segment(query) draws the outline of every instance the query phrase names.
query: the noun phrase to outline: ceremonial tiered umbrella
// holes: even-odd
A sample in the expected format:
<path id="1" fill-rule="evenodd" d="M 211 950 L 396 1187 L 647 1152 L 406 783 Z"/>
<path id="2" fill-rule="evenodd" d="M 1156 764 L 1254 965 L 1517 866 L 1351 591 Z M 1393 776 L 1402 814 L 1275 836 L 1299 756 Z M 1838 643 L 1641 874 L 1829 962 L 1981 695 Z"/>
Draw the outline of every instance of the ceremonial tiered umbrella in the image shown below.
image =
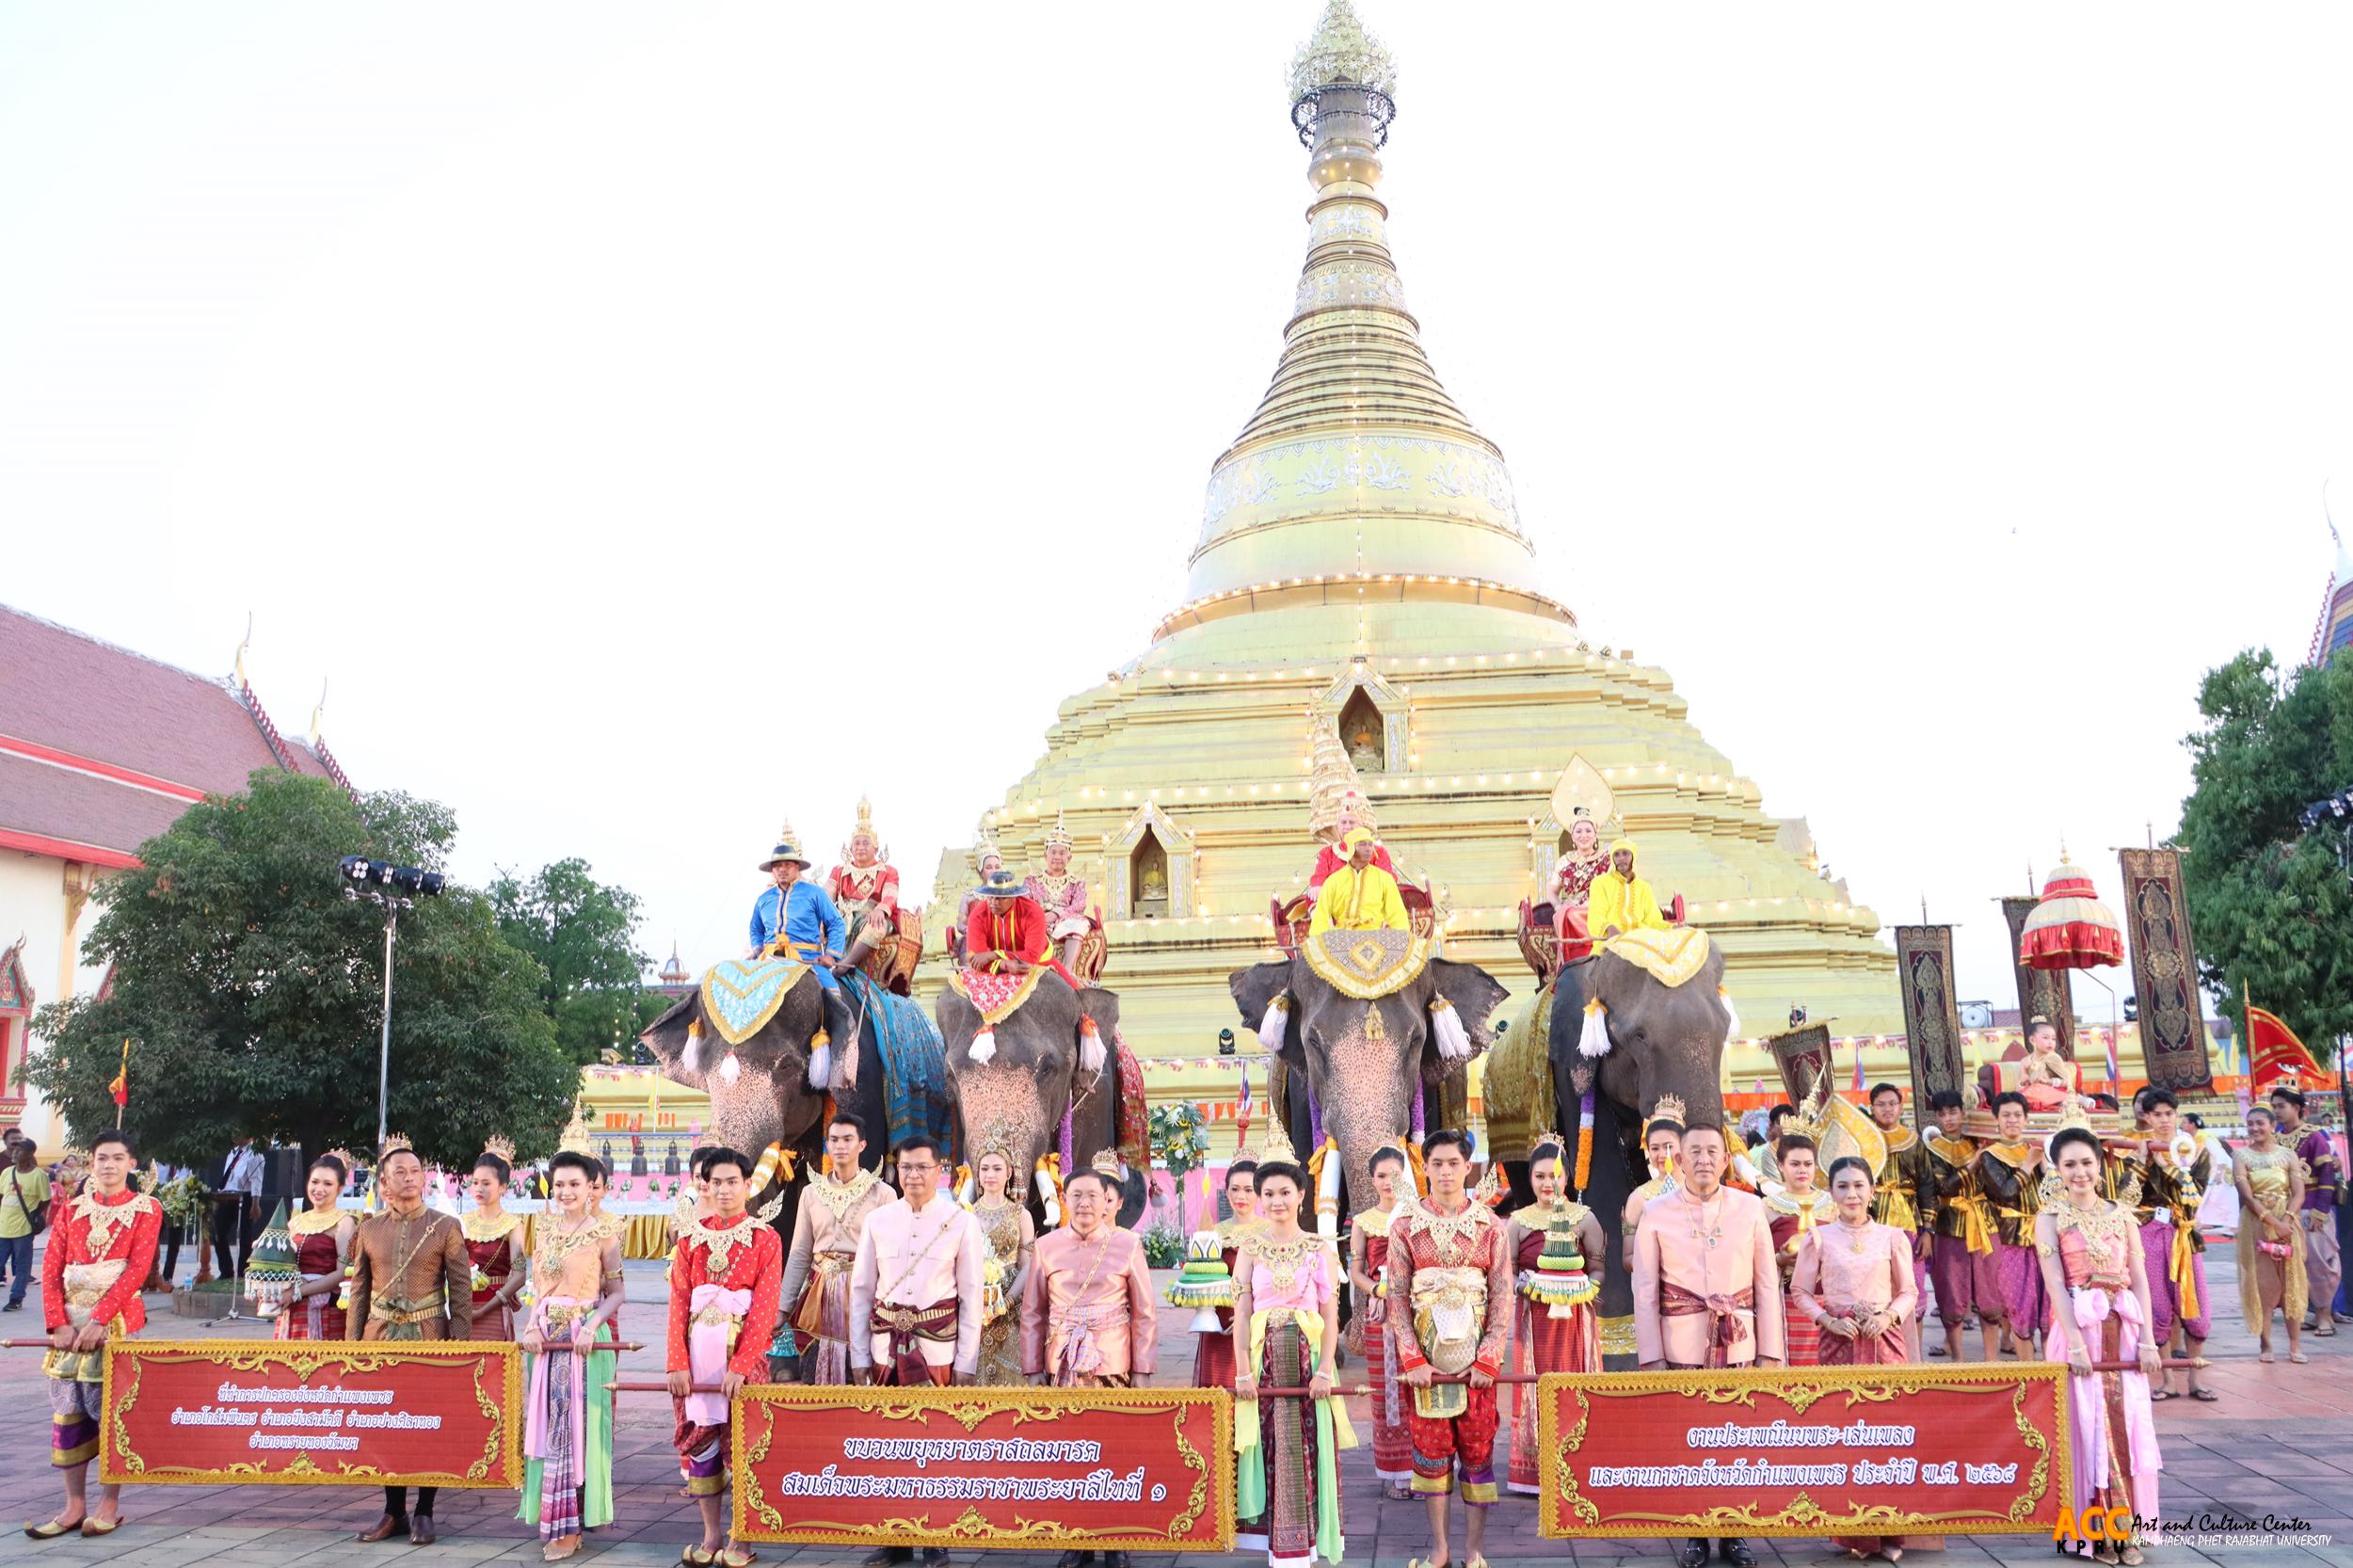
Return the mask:
<path id="1" fill-rule="evenodd" d="M 2123 958 L 2123 938 L 2117 917 L 2099 900 L 2089 876 L 2066 858 L 2063 851 L 2060 862 L 2045 882 L 2041 898 L 2025 921 L 2021 936 L 2019 961 L 2028 967 L 2045 970 L 2080 969 L 2120 965 Z"/>

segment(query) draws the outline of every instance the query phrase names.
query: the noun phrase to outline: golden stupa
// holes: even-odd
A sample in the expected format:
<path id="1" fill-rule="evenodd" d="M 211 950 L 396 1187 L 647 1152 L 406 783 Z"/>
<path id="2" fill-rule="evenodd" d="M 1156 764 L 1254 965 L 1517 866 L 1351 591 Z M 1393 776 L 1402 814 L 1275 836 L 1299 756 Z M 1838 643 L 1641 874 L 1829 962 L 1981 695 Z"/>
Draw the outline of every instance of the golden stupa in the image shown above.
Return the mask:
<path id="1" fill-rule="evenodd" d="M 1310 789 L 1336 734 L 1403 877 L 1432 892 L 1449 955 L 1479 963 L 1524 999 L 1535 983 L 1516 946 L 1520 901 L 1545 898 L 1566 835 L 1556 808 L 1594 774 L 1662 902 L 1676 892 L 1724 947 L 1745 1031 L 1757 1033 L 1798 1002 L 1845 1033 L 1901 1031 L 1894 956 L 1879 940 L 1880 918 L 1818 873 L 1805 823 L 1767 815 L 1760 788 L 1704 740 L 1665 672 L 1582 641 L 1570 608 L 1545 594 L 1501 451 L 1451 401 L 1424 353 L 1388 244 L 1379 153 L 1395 113 L 1393 61 L 1344 0 L 1332 0 L 1290 71 L 1291 118 L 1308 152 L 1307 252 L 1273 382 L 1237 440 L 1212 465 L 1187 591 L 1131 664 L 1062 703 L 1043 760 L 974 825 L 1017 869 L 1037 869 L 1048 827 L 1065 823 L 1106 920 L 1125 1037 L 1144 1055 L 1211 1055 L 1222 1029 L 1248 1040 L 1226 989 L 1230 970 L 1273 954 L 1270 902 L 1302 893 L 1318 847 L 1309 836 Z M 1230 1096 L 1231 1073 L 1158 1072 L 1154 1096 Z M 975 879 L 969 852 L 943 855 L 932 907 L 945 916 Z"/>

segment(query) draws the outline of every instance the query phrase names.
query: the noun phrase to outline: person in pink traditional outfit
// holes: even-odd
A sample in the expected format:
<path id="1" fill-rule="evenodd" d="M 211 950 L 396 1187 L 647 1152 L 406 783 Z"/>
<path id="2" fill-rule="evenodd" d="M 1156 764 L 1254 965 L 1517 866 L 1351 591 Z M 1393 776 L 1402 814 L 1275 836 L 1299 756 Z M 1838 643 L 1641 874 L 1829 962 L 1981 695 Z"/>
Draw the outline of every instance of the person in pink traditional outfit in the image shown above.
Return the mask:
<path id="1" fill-rule="evenodd" d="M 1046 918 L 1048 936 L 1064 967 L 1075 968 L 1082 940 L 1091 927 L 1088 885 L 1084 877 L 1069 873 L 1074 840 L 1059 817 L 1047 833 L 1044 845 L 1045 872 L 1029 875 L 1024 884 L 1029 896 L 1037 901 Z"/>
<path id="2" fill-rule="evenodd" d="M 987 1241 L 974 1217 L 941 1189 L 942 1153 L 935 1140 L 918 1133 L 900 1142 L 893 1153 L 903 1198 L 875 1209 L 867 1220 L 853 1267 L 850 1290 L 851 1362 L 855 1380 L 878 1385 L 926 1386 L 972 1384 L 978 1368 Z M 912 1560 L 910 1548 L 886 1546 L 865 1559 L 868 1568 Z M 926 1565 L 945 1564 L 946 1551 L 933 1546 L 923 1553 Z"/>
<path id="3" fill-rule="evenodd" d="M 1587 1207 L 1567 1200 L 1562 1144 L 1548 1132 L 1532 1146 L 1527 1170 L 1537 1200 L 1510 1217 L 1506 1232 L 1517 1280 L 1513 1342 L 1513 1372 L 1521 1376 L 1597 1371 L 1601 1369 L 1593 1304 L 1599 1292 L 1587 1269 L 1604 1256 L 1605 1238 L 1598 1219 Z M 1540 1399 L 1532 1383 L 1516 1385 L 1506 1484 L 1515 1493 L 1542 1496 L 1548 1490 L 1539 1441 Z"/>
<path id="4" fill-rule="evenodd" d="M 610 1329 L 624 1303 L 620 1226 L 589 1211 L 594 1163 L 589 1156 L 564 1149 L 550 1160 L 551 1209 L 543 1218 L 528 1268 L 535 1297 L 517 1339 L 529 1366 L 525 1394 L 524 1453 L 538 1464 L 536 1525 L 545 1560 L 559 1560 L 576 1554 L 582 1542 L 592 1473 L 601 1461 L 605 1492 L 609 1500 L 610 1435 L 598 1453 L 589 1424 L 588 1369 L 591 1347 L 612 1338 Z"/>
<path id="5" fill-rule="evenodd" d="M 1462 1131 L 1442 1128 L 1424 1139 L 1423 1154 L 1429 1194 L 1392 1219 L 1387 1272 L 1390 1330 L 1402 1385 L 1410 1392 L 1409 1422 L 1414 1442 L 1414 1490 L 1427 1504 L 1433 1545 L 1429 1568 L 1451 1564 L 1447 1505 L 1459 1468 L 1465 1509 L 1468 1561 L 1482 1562 L 1486 1515 L 1498 1497 L 1492 1457 L 1498 1422 L 1495 1380 L 1501 1369 L 1513 1303 L 1513 1254 L 1505 1228 L 1487 1206 L 1464 1190 L 1470 1167 L 1471 1140 Z M 1437 1384 L 1440 1372 L 1465 1382 Z"/>
<path id="6" fill-rule="evenodd" d="M 1759 1198 L 1721 1185 L 1729 1156 L 1723 1129 L 1711 1123 L 1694 1121 L 1683 1133 L 1680 1186 L 1646 1205 L 1634 1240 L 1634 1324 L 1640 1365 L 1645 1370 L 1783 1366 L 1786 1350 L 1783 1304 L 1769 1223 Z M 1754 1568 L 1756 1554 L 1735 1536 L 1718 1543 L 1723 1561 L 1737 1568 Z M 1709 1555 L 1707 1540 L 1693 1537 L 1678 1556 L 1679 1568 L 1702 1568 Z"/>
<path id="7" fill-rule="evenodd" d="M 2038 1016 L 2028 1021 L 2028 1051 L 2020 1067 L 2020 1089 L 2033 1112 L 2057 1111 L 2070 1096 L 2077 1092 L 2077 1077 L 2073 1064 L 2059 1054 L 2057 1026 L 2047 1018 Z"/>
<path id="8" fill-rule="evenodd" d="M 807 1384 L 838 1385 L 850 1384 L 849 1278 L 867 1218 L 897 1196 L 889 1187 L 859 1162 L 867 1143 L 860 1124 L 846 1112 L 834 1115 L 825 1132 L 825 1169 L 804 1187 L 779 1294 L 801 1356 L 800 1380 Z"/>
<path id="9" fill-rule="evenodd" d="M 2046 1205 L 2036 1219 L 2036 1246 L 2046 1288 L 2057 1308 L 2048 1341 L 2049 1354 L 2069 1364 L 2072 1476 L 2071 1506 L 2076 1511 L 2121 1509 L 2137 1521 L 2133 1539 L 2119 1554 L 2125 1564 L 2139 1563 L 2144 1527 L 2158 1519 L 2161 1464 L 2150 1388 L 2163 1375 L 2160 1348 L 2148 1331 L 2152 1317 L 2150 1285 L 2141 1243 L 2130 1207 L 2100 1195 L 2105 1156 L 2098 1138 L 2085 1127 L 2066 1126 L 2052 1137 L 2049 1153 L 2061 1185 L 2061 1196 Z M 2093 1371 L 2093 1363 L 2137 1364 L 2136 1371 Z"/>
<path id="10" fill-rule="evenodd" d="M 1338 1477 L 1338 1449 L 1354 1444 L 1343 1404 L 1330 1396 L 1338 1337 L 1337 1303 L 1341 1269 L 1332 1242 L 1298 1225 L 1308 1180 L 1298 1165 L 1274 1158 L 1257 1172 L 1264 1219 L 1242 1239 L 1236 1282 L 1238 1331 L 1244 1344 L 1234 1383 L 1237 1480 L 1238 1550 L 1265 1549 L 1270 1568 L 1311 1568 L 1318 1558 L 1337 1566 L 1345 1553 Z M 1308 1389 L 1310 1394 L 1257 1398 L 1261 1385 Z M 1287 1140 L 1270 1147 L 1289 1154 Z"/>
<path id="11" fill-rule="evenodd" d="M 1325 832 L 1306 886 L 1311 899 L 1332 873 L 1349 863 L 1350 856 L 1345 845 L 1348 835 L 1359 826 L 1369 826 L 1369 818 L 1361 793 L 1353 790 L 1343 792 L 1337 815 Z M 1371 863 L 1396 878 L 1399 874 L 1387 849 L 1376 840 Z"/>
<path id="12" fill-rule="evenodd" d="M 40 1300 L 51 1346 L 42 1363 L 53 1416 L 52 1464 L 62 1472 L 66 1505 L 49 1523 L 24 1528 L 31 1539 L 47 1540 L 77 1532 L 90 1538 L 111 1534 L 121 1523 L 119 1484 L 103 1484 L 94 1512 L 87 1501 L 87 1465 L 98 1454 L 104 1406 L 104 1347 L 109 1340 L 136 1334 L 146 1322 L 140 1289 L 150 1273 L 163 1225 L 161 1204 L 128 1186 L 138 1157 L 130 1134 L 110 1128 L 93 1140 L 88 1178 L 80 1192 L 59 1203 L 42 1259 Z"/>
<path id="13" fill-rule="evenodd" d="M 688 1549 L 683 1560 L 697 1567 L 745 1568 L 755 1554 L 729 1541 L 726 1525 L 730 1401 L 744 1384 L 766 1379 L 766 1357 L 778 1319 L 783 1252 L 776 1230 L 744 1210 L 754 1160 L 731 1148 L 713 1147 L 701 1150 L 695 1164 L 701 1196 L 711 1210 L 682 1226 L 670 1264 L 668 1325 L 665 1336 L 667 1381 L 675 1410 L 674 1440 L 687 1491 L 694 1496 L 703 1523 L 700 1546 Z"/>
<path id="14" fill-rule="evenodd" d="M 1412 1471 L 1411 1435 L 1402 1413 L 1402 1397 L 1397 1385 L 1394 1349 L 1386 1332 L 1385 1263 L 1389 1246 L 1388 1228 L 1397 1208 L 1416 1196 L 1407 1156 L 1401 1144 L 1378 1147 L 1369 1160 L 1369 1173 L 1376 1195 L 1374 1207 L 1355 1216 L 1352 1227 L 1350 1278 L 1355 1309 L 1349 1328 L 1357 1351 L 1365 1357 L 1375 1475 L 1390 1500 L 1409 1500 Z"/>
<path id="15" fill-rule="evenodd" d="M 307 1209 L 289 1218 L 287 1230 L 295 1242 L 299 1281 L 292 1299 L 278 1319 L 276 1337 L 289 1340 L 341 1340 L 346 1336 L 346 1314 L 341 1301 L 345 1267 L 358 1224 L 358 1214 L 342 1211 L 337 1204 L 349 1172 L 346 1161 L 333 1153 L 314 1160 L 306 1179 Z"/>
<path id="16" fill-rule="evenodd" d="M 1819 1364 L 1830 1367 L 1898 1364 L 1911 1359 L 1906 1325 L 1917 1316 L 1920 1299 L 1913 1267 L 1912 1232 L 1873 1219 L 1875 1184 L 1869 1163 L 1855 1155 L 1835 1159 L 1830 1172 L 1831 1194 L 1838 1211 L 1835 1222 L 1811 1229 L 1800 1244 L 1791 1285 L 1790 1313 L 1808 1321 L 1817 1333 Z M 1833 1537 L 1832 1543 L 1856 1560 L 1878 1555 L 1892 1562 L 1901 1560 L 1905 1541 L 1901 1536 Z"/>

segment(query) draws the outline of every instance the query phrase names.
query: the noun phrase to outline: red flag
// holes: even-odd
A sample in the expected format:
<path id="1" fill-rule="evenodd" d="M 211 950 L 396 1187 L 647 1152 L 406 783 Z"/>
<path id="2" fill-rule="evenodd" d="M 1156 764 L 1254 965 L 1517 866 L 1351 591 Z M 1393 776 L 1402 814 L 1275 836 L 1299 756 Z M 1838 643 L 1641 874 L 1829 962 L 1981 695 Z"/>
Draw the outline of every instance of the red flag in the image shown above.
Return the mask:
<path id="1" fill-rule="evenodd" d="M 130 1039 L 126 1038 L 123 1044 L 121 1065 L 118 1074 L 109 1085 L 110 1096 L 119 1108 L 127 1107 L 128 1094 L 127 1073 L 131 1044 Z"/>
<path id="2" fill-rule="evenodd" d="M 2300 1089 L 2327 1083 L 2328 1076 L 2295 1032 L 2279 1016 L 2249 1003 L 2246 1005 L 2248 1043 L 2251 1063 L 2252 1092 L 2261 1096 L 2279 1084 Z"/>

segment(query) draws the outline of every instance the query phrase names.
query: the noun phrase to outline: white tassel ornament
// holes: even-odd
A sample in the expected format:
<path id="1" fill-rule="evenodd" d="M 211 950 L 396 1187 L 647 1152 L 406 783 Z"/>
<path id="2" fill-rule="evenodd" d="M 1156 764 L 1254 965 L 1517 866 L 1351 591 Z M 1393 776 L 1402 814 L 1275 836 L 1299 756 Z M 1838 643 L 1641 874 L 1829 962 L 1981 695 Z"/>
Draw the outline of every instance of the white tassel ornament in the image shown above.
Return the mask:
<path id="1" fill-rule="evenodd" d="M 831 1083 L 833 1069 L 833 1056 L 829 1035 L 822 1029 L 812 1038 L 808 1077 L 808 1082 L 812 1091 L 823 1094 L 827 1091 Z"/>
<path id="2" fill-rule="evenodd" d="M 723 1060 L 718 1069 L 718 1076 L 724 1083 L 731 1085 L 736 1082 L 742 1072 L 741 1064 L 735 1051 L 730 1049 Z"/>
<path id="3" fill-rule="evenodd" d="M 1613 1046 L 1606 1023 L 1606 1007 L 1597 1000 L 1588 1003 L 1578 1047 L 1580 1056 L 1590 1059 L 1598 1059 L 1609 1054 Z"/>
<path id="4" fill-rule="evenodd" d="M 1439 996 L 1430 1005 L 1437 1046 L 1443 1059 L 1449 1061 L 1466 1061 L 1473 1053 L 1472 1044 L 1460 1016 L 1448 999 Z"/>
<path id="5" fill-rule="evenodd" d="M 1264 1016 L 1257 1031 L 1262 1045 L 1266 1050 L 1273 1052 L 1280 1049 L 1285 1040 L 1290 1002 L 1288 996 L 1277 996 L 1271 1003 Z"/>
<path id="6" fill-rule="evenodd" d="M 1098 1027 L 1091 1016 L 1082 1016 L 1080 1030 L 1080 1067 L 1082 1071 L 1099 1075 L 1105 1064 L 1105 1049 Z"/>
<path id="7" fill-rule="evenodd" d="M 984 1027 L 975 1036 L 968 1052 L 968 1061 L 977 1064 L 985 1064 L 993 1060 L 996 1050 L 993 1028 Z"/>

